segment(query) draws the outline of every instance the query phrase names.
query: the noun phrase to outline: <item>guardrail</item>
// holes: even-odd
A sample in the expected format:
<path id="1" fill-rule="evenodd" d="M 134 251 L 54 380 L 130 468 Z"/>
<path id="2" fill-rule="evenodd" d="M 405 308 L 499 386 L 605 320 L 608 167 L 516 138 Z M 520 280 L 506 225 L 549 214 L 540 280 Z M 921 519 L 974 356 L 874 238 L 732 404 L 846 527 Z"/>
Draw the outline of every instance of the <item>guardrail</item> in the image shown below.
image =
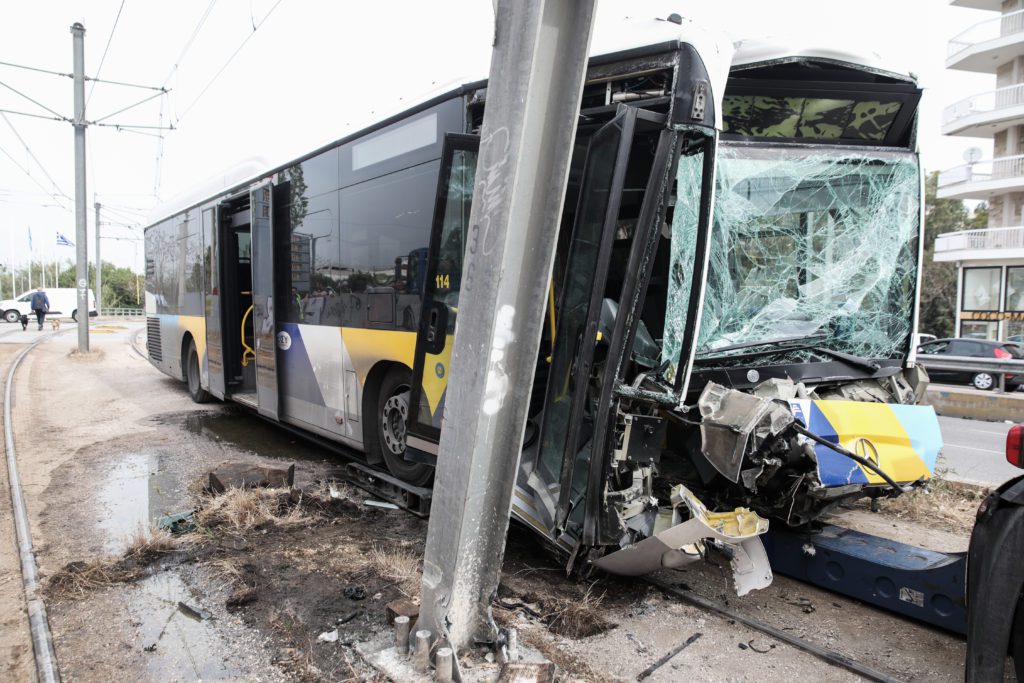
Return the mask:
<path id="1" fill-rule="evenodd" d="M 125 317 L 144 317 L 145 313 L 144 309 L 138 308 L 103 308 L 101 312 L 102 316 Z"/>
<path id="2" fill-rule="evenodd" d="M 916 362 L 928 369 L 974 372 L 987 372 L 993 375 L 998 375 L 997 391 L 1001 393 L 1005 392 L 1005 378 L 1007 374 L 1024 376 L 1024 360 L 1012 360 L 992 358 L 965 357 L 941 355 L 919 354 Z"/>

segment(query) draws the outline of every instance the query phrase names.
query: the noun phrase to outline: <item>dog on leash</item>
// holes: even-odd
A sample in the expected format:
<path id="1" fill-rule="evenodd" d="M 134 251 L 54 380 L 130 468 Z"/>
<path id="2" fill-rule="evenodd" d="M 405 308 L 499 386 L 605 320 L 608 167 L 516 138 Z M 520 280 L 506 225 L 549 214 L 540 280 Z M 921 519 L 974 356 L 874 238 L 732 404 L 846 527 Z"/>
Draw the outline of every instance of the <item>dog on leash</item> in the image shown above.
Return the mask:
<path id="1" fill-rule="evenodd" d="M 24 332 L 27 328 L 29 320 L 28 316 L 25 314 L 20 314 L 20 322 Z"/>
<path id="2" fill-rule="evenodd" d="M 61 324 L 59 319 L 55 318 L 51 319 L 51 323 L 53 331 L 59 331 L 60 327 Z"/>

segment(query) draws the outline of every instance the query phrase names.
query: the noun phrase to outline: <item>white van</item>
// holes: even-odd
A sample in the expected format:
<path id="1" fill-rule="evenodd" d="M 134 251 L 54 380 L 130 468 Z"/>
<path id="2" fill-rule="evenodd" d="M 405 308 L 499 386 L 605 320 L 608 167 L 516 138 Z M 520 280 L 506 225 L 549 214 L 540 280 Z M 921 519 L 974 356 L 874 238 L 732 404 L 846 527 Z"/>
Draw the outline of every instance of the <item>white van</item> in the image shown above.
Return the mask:
<path id="1" fill-rule="evenodd" d="M 53 288 L 44 290 L 50 302 L 50 309 L 46 316 L 63 318 L 70 317 L 77 320 L 77 288 Z M 0 311 L 2 311 L 3 319 L 8 322 L 18 322 L 22 314 L 32 317 L 33 313 L 30 306 L 31 299 L 36 290 L 29 290 L 15 299 L 0 301 Z M 92 289 L 88 290 L 89 316 L 96 316 L 95 301 Z"/>

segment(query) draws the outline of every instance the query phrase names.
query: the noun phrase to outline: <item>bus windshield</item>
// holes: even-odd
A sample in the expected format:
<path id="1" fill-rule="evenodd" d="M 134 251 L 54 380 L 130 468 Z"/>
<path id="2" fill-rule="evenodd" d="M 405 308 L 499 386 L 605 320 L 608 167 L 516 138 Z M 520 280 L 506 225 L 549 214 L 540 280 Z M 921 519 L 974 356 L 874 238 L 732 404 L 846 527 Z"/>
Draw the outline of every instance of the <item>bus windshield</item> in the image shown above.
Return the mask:
<path id="1" fill-rule="evenodd" d="M 723 142 L 718 149 L 715 199 L 708 272 L 696 353 L 697 358 L 747 352 L 758 344 L 809 337 L 815 346 L 873 359 L 904 357 L 913 322 L 920 213 L 920 185 L 917 155 L 906 152 Z M 693 258 L 691 231 L 696 230 L 695 207 L 685 206 L 685 193 L 679 192 L 672 223 L 672 272 L 688 271 Z M 690 284 L 684 278 L 671 278 L 666 322 L 685 317 Z M 666 324 L 665 358 L 678 363 L 680 341 L 671 334 L 672 325 Z M 684 187 L 694 166 L 682 162 L 678 167 L 677 187 Z"/>

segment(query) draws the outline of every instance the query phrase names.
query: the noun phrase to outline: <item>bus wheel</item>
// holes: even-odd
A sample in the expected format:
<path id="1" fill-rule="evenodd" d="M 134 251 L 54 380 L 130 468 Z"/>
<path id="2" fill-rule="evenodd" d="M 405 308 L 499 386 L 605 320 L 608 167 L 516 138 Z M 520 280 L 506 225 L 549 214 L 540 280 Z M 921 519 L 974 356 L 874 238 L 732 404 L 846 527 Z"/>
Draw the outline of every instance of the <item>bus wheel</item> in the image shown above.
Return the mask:
<path id="1" fill-rule="evenodd" d="M 199 360 L 196 346 L 194 340 L 190 340 L 186 360 L 186 378 L 189 392 L 194 403 L 205 403 L 209 401 L 211 396 L 201 385 L 201 380 Z"/>
<path id="2" fill-rule="evenodd" d="M 416 486 L 423 486 L 430 482 L 434 467 L 421 463 L 409 462 L 404 459 L 406 444 L 406 428 L 409 411 L 409 396 L 411 384 L 411 373 L 405 368 L 390 370 L 381 383 L 377 398 L 376 429 L 377 445 L 390 473 L 401 480 Z"/>

